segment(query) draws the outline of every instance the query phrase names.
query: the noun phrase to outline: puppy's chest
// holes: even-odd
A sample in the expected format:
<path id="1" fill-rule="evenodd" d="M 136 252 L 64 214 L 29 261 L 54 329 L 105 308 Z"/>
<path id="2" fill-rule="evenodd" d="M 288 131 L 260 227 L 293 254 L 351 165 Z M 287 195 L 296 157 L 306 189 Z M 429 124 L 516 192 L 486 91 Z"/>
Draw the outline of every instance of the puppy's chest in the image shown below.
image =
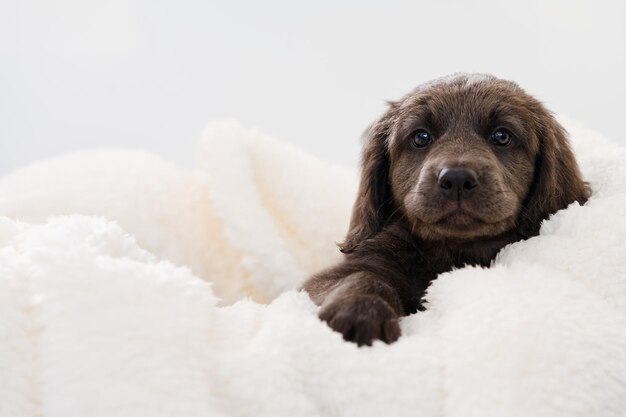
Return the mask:
<path id="1" fill-rule="evenodd" d="M 419 252 L 414 252 L 403 260 L 408 261 L 406 267 L 407 282 L 406 293 L 401 294 L 406 314 L 411 314 L 423 309 L 422 300 L 430 283 L 438 277 L 438 275 L 449 271 L 456 268 L 461 268 L 467 265 L 475 265 L 488 266 L 490 260 L 470 254 L 449 252 L 444 254 L 440 253 L 436 256 L 431 256 L 427 253 Z"/>
<path id="2" fill-rule="evenodd" d="M 466 250 L 453 248 L 437 247 L 429 250 L 416 251 L 412 257 L 410 274 L 421 280 L 425 279 L 430 280 L 435 279 L 438 275 L 449 271 L 467 266 L 479 266 L 488 267 L 498 252 L 498 248 L 487 248 L 479 250 Z"/>

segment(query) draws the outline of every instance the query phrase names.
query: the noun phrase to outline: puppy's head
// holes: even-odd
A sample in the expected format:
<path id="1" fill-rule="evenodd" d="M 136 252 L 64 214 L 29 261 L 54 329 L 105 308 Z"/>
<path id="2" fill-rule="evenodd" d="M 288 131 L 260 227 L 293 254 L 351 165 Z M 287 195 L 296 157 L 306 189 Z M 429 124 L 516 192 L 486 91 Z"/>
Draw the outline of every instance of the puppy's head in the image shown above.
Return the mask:
<path id="1" fill-rule="evenodd" d="M 541 103 L 526 93 L 514 83 L 487 75 L 461 74 L 447 77 L 422 85 L 399 101 L 391 103 L 386 113 L 370 127 L 366 135 L 362 158 L 362 177 L 348 235 L 342 247 L 343 252 L 350 252 L 362 241 L 375 234 L 394 218 L 404 218 L 414 235 L 426 240 L 467 240 L 495 236 L 514 230 L 522 236 L 531 236 L 538 232 L 541 221 L 574 201 L 585 202 L 589 191 L 581 176 L 563 129 Z"/>

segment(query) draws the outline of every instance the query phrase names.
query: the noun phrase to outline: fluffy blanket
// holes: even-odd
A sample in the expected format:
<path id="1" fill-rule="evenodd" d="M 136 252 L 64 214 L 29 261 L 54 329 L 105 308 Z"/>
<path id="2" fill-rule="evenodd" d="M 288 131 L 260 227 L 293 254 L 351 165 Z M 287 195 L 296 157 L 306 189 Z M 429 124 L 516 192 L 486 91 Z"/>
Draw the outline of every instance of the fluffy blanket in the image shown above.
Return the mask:
<path id="1" fill-rule="evenodd" d="M 428 310 L 401 320 L 403 335 L 396 344 L 358 349 L 317 319 L 316 308 L 305 295 L 294 290 L 308 274 L 337 260 L 335 244 L 345 232 L 356 183 L 353 173 L 326 165 L 291 147 L 231 122 L 210 126 L 199 147 L 196 170 L 185 171 L 146 153 L 127 151 L 96 151 L 66 156 L 24 168 L 0 180 L 0 280 L 0 416 L 403 416 L 626 416 L 626 150 L 573 123 L 566 122 L 585 177 L 595 192 L 584 208 L 574 204 L 544 223 L 540 236 L 505 247 L 489 269 L 465 268 L 441 275 L 428 290 Z"/>

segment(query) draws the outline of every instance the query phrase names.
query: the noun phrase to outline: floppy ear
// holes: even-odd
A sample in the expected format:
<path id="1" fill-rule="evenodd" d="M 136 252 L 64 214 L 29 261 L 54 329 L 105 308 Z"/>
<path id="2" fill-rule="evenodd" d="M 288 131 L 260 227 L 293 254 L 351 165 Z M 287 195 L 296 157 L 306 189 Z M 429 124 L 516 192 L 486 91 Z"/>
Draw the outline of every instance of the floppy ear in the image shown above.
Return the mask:
<path id="1" fill-rule="evenodd" d="M 339 244 L 340 250 L 344 253 L 351 253 L 363 241 L 381 230 L 392 211 L 392 201 L 389 182 L 389 170 L 388 139 L 391 127 L 391 119 L 396 105 L 390 103 L 390 109 L 377 121 L 370 126 L 364 135 L 364 142 L 361 157 L 361 178 L 356 200 L 354 204 L 348 233 L 343 243 Z"/>
<path id="2" fill-rule="evenodd" d="M 536 156 L 534 178 L 529 194 L 524 203 L 518 222 L 520 234 L 525 237 L 530 237 L 538 234 L 542 221 L 575 201 L 584 204 L 590 196 L 590 189 L 587 183 L 582 180 L 581 174 L 564 129 L 547 110 L 541 108 L 538 114 L 543 114 L 536 122 L 536 134 L 539 144 L 539 148 Z"/>

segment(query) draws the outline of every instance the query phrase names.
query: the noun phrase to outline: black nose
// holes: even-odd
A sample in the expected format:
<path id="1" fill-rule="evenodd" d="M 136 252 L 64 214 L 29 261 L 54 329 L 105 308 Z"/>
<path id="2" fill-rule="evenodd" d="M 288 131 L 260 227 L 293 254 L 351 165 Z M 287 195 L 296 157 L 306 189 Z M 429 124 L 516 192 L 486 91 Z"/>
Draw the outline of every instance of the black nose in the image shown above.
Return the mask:
<path id="1" fill-rule="evenodd" d="M 469 197 L 479 185 L 476 172 L 470 169 L 464 168 L 445 168 L 441 170 L 438 178 L 439 188 L 442 194 L 448 198 L 458 200 Z"/>

